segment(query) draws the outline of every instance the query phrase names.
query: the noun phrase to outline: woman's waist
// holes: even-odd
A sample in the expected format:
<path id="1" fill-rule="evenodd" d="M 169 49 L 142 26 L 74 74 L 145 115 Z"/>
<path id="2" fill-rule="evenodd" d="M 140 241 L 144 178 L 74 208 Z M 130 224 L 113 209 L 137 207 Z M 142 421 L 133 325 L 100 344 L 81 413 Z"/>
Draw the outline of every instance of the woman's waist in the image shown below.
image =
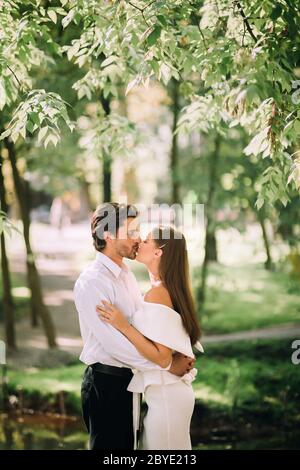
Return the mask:
<path id="1" fill-rule="evenodd" d="M 148 385 L 167 385 L 181 381 L 183 381 L 189 384 L 193 381 L 197 373 L 197 369 L 193 369 L 187 374 L 181 377 L 171 373 L 165 370 L 156 370 L 151 370 L 141 371 L 133 370 L 134 375 L 131 380 L 127 389 L 128 391 L 135 392 L 143 393 Z"/>

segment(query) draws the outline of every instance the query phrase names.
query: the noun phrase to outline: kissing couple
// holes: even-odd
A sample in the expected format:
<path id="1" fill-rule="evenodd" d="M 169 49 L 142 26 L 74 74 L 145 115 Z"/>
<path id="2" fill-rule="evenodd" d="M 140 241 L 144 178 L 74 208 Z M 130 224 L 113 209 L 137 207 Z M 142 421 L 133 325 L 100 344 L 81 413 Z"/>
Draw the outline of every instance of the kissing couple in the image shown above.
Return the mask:
<path id="1" fill-rule="evenodd" d="M 200 342 L 200 329 L 190 287 L 186 241 L 182 233 L 169 226 L 156 226 L 142 242 L 139 231 L 138 212 L 134 206 L 115 203 L 104 203 L 97 207 L 91 219 L 91 231 L 96 257 L 79 275 L 74 288 L 74 300 L 78 314 L 83 344 L 80 360 L 87 365 L 83 378 L 81 392 L 83 418 L 90 436 L 89 445 L 90 450 L 107 449 L 191 450 L 190 427 L 195 401 L 192 383 L 198 370 L 194 368 L 195 358 L 192 347 L 204 352 Z M 124 258 L 138 261 L 148 268 L 152 286 L 143 298 L 136 278 L 124 262 Z M 140 407 L 142 395 L 147 405 L 147 411 L 140 433 Z"/>

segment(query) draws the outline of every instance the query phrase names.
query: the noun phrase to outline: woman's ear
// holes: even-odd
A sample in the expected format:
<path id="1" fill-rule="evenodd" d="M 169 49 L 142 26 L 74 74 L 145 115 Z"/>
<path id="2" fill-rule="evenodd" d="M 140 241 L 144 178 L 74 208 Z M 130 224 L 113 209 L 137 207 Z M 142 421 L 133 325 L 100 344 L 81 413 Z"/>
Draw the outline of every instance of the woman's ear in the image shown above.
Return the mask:
<path id="1" fill-rule="evenodd" d="M 155 250 L 155 257 L 159 258 L 160 257 L 161 257 L 163 252 L 162 249 L 159 248 Z"/>

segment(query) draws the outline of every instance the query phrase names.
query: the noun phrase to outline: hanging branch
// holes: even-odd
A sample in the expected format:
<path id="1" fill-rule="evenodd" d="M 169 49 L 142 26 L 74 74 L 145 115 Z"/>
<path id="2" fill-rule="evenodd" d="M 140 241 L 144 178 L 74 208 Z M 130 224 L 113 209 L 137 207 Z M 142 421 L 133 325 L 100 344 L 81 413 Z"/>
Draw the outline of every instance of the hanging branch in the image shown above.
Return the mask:
<path id="1" fill-rule="evenodd" d="M 18 83 L 20 87 L 22 86 L 16 74 L 15 73 L 7 63 L 7 67 L 13 75 Z"/>
<path id="2" fill-rule="evenodd" d="M 205 39 L 204 35 L 200 27 L 200 24 L 197 24 L 199 31 L 203 41 L 204 46 L 206 50 L 207 52 L 208 50 L 208 49 Z"/>
<path id="3" fill-rule="evenodd" d="M 247 30 L 255 42 L 257 42 L 257 39 L 251 27 L 247 17 L 244 12 L 240 3 L 241 2 L 235 2 L 238 9 L 242 17 Z"/>
<path id="4" fill-rule="evenodd" d="M 130 1 L 127 2 L 132 6 L 132 7 L 136 9 L 141 13 L 146 24 L 149 28 L 149 25 L 145 17 L 144 12 L 144 11 L 154 3 L 156 2 L 156 0 L 152 0 L 151 2 L 144 7 L 142 8 L 136 5 Z"/>

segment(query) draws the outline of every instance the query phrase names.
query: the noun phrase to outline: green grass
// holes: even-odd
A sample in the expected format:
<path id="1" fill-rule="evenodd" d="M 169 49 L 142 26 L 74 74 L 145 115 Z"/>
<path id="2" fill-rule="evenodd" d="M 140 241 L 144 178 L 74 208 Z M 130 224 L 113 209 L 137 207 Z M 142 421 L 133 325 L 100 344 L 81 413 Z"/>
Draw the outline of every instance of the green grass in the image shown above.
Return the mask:
<path id="1" fill-rule="evenodd" d="M 41 369 L 33 368 L 25 369 L 25 375 L 23 370 L 9 370 L 9 384 L 14 387 L 21 385 L 24 390 L 40 392 L 41 394 L 56 393 L 63 390 L 68 392 L 77 393 L 80 387 L 79 386 L 85 368 L 84 364 L 80 363 L 63 367 L 48 369 Z"/>
<path id="2" fill-rule="evenodd" d="M 207 299 L 201 319 L 203 329 L 206 334 L 229 333 L 290 323 L 300 322 L 300 285 L 296 286 L 287 274 L 283 272 L 268 272 L 260 265 L 249 265 L 241 267 L 225 266 L 214 264 L 210 266 L 208 280 Z M 196 280 L 199 272 L 195 276 Z"/>
<path id="3" fill-rule="evenodd" d="M 82 378 L 85 368 L 84 364 L 79 363 L 77 364 L 56 368 L 46 369 L 28 368 L 24 370 L 16 369 L 8 369 L 8 386 L 10 394 L 19 395 L 19 390 L 22 389 L 23 396 L 27 407 L 38 409 L 58 409 L 58 392 L 65 391 L 65 405 L 69 413 L 73 413 L 79 415 L 81 414 L 81 406 L 80 391 Z"/>
<path id="4" fill-rule="evenodd" d="M 207 345 L 205 352 L 197 361 L 198 374 L 194 383 L 194 387 L 197 399 L 211 407 L 226 409 L 231 411 L 235 408 L 242 412 L 268 414 L 279 417 L 288 414 L 300 423 L 300 366 L 293 365 L 291 361 L 292 350 L 291 345 L 292 341 L 286 339 L 282 340 L 259 340 L 239 342 L 223 345 Z"/>

